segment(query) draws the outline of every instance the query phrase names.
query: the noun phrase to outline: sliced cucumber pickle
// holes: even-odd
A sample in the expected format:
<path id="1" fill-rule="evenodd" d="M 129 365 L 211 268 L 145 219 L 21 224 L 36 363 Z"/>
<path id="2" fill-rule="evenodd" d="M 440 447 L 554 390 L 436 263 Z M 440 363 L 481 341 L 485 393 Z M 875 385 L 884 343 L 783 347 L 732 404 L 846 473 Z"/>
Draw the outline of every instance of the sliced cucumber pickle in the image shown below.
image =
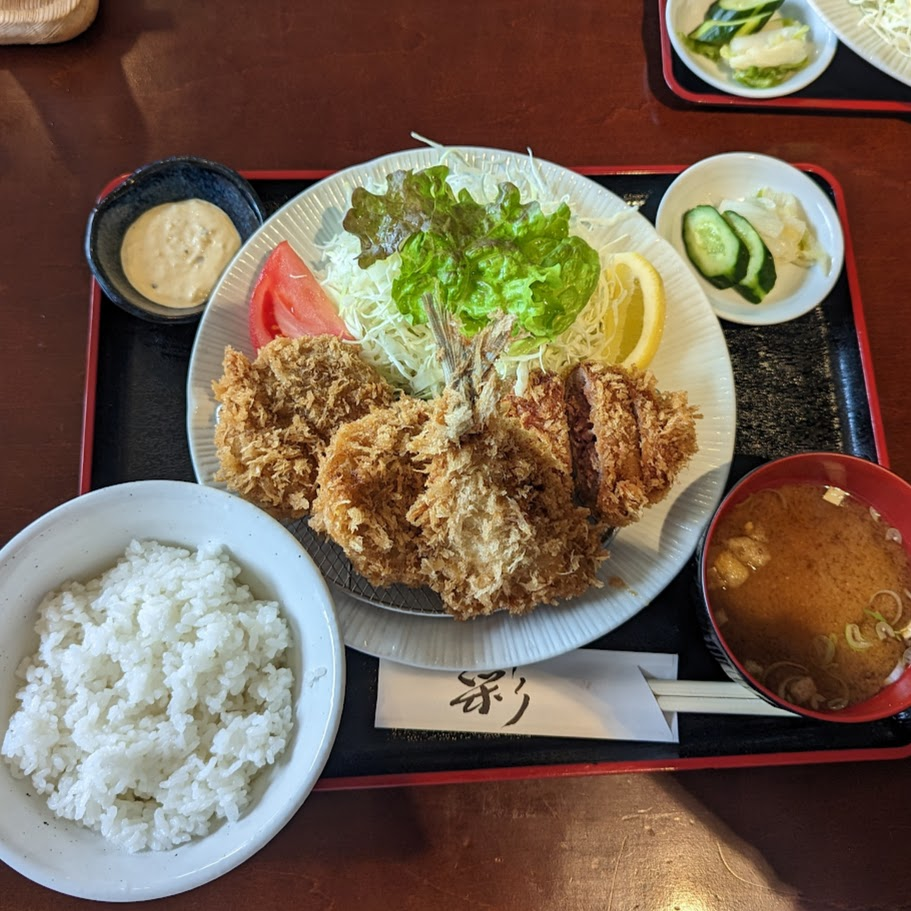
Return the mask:
<path id="1" fill-rule="evenodd" d="M 722 214 L 749 252 L 749 261 L 745 275 L 733 288 L 748 301 L 755 304 L 760 303 L 774 286 L 777 279 L 777 274 L 773 256 L 760 235 L 749 221 L 738 213 L 731 211 L 727 211 Z"/>
<path id="2" fill-rule="evenodd" d="M 692 43 L 693 50 L 715 58 L 719 48 L 727 44 L 735 37 L 754 33 L 763 28 L 782 4 L 784 0 L 770 0 L 766 2 L 758 3 L 753 0 L 716 0 L 708 9 L 702 22 L 686 36 L 686 40 Z"/>
<path id="3" fill-rule="evenodd" d="M 701 275 L 715 287 L 725 289 L 737 285 L 746 275 L 750 260 L 750 252 L 726 219 L 713 206 L 707 204 L 694 207 L 684 213 L 682 229 L 683 242 L 688 256 Z"/>

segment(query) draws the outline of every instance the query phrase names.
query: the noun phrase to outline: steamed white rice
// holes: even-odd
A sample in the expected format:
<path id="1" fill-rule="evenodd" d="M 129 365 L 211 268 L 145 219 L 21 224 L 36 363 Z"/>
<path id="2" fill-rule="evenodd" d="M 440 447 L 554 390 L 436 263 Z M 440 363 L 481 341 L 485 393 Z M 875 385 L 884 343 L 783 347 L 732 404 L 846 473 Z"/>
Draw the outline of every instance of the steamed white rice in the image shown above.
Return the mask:
<path id="1" fill-rule="evenodd" d="M 16 673 L 26 681 L 0 750 L 17 775 L 27 776 L 57 816 L 83 823 L 129 851 L 169 849 L 206 833 L 217 820 L 235 821 L 249 801 L 251 781 L 285 749 L 292 727 L 292 674 L 284 659 L 292 638 L 276 602 L 258 601 L 238 579 L 240 568 L 220 547 L 202 547 L 198 551 L 135 540 L 114 567 L 88 583 L 70 582 L 47 595 L 39 607 L 37 654 L 25 660 Z"/>

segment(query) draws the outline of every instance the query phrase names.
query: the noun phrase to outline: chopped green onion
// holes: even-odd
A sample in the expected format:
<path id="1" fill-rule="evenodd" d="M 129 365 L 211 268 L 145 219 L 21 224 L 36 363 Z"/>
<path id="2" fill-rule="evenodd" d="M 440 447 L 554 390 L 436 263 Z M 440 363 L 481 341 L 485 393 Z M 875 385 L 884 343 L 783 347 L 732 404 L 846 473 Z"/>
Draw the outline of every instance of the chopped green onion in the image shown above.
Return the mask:
<path id="1" fill-rule="evenodd" d="M 889 589 L 876 591 L 871 597 L 868 603 L 868 607 L 872 607 L 875 600 L 882 595 L 889 597 L 895 603 L 896 613 L 893 619 L 885 621 L 893 626 L 898 623 L 902 616 L 903 610 L 901 599 L 898 593 Z M 876 619 L 881 619 L 886 620 L 881 615 L 877 615 Z"/>
<path id="2" fill-rule="evenodd" d="M 860 632 L 858 624 L 854 623 L 845 625 L 845 637 L 848 644 L 853 650 L 863 650 L 872 646 L 872 643 L 866 640 Z"/>
<path id="3" fill-rule="evenodd" d="M 816 659 L 816 663 L 823 667 L 833 664 L 836 653 L 836 638 L 834 634 L 827 635 L 819 634 L 813 638 L 812 645 Z"/>

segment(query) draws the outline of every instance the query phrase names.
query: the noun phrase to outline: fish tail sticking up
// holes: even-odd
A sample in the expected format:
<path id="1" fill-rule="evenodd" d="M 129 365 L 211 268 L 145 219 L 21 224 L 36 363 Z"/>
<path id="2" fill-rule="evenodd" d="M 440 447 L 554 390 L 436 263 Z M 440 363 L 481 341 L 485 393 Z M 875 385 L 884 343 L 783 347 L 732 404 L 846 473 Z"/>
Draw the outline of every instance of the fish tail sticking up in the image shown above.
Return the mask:
<path id="1" fill-rule="evenodd" d="M 481 430 L 497 407 L 500 389 L 495 367 L 497 359 L 512 339 L 515 316 L 502 312 L 470 340 L 463 336 L 458 326 L 438 305 L 430 293 L 423 295 L 423 303 L 433 335 L 439 349 L 446 383 L 445 395 L 448 399 L 445 414 L 447 436 L 455 442 L 468 433 Z"/>

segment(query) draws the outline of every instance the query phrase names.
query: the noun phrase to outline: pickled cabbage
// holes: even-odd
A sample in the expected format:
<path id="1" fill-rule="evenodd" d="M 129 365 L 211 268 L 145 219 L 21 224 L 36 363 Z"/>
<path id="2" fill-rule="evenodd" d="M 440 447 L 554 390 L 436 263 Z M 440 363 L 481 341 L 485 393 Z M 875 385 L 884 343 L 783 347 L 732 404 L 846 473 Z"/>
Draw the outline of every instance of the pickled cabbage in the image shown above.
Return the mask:
<path id="1" fill-rule="evenodd" d="M 718 207 L 721 211 L 734 211 L 749 221 L 762 237 L 776 262 L 791 263 L 804 267 L 819 263 L 827 274 L 832 265 L 828 254 L 820 245 L 813 229 L 797 198 L 792 194 L 763 187 L 755 196 L 740 200 L 725 199 Z"/>

